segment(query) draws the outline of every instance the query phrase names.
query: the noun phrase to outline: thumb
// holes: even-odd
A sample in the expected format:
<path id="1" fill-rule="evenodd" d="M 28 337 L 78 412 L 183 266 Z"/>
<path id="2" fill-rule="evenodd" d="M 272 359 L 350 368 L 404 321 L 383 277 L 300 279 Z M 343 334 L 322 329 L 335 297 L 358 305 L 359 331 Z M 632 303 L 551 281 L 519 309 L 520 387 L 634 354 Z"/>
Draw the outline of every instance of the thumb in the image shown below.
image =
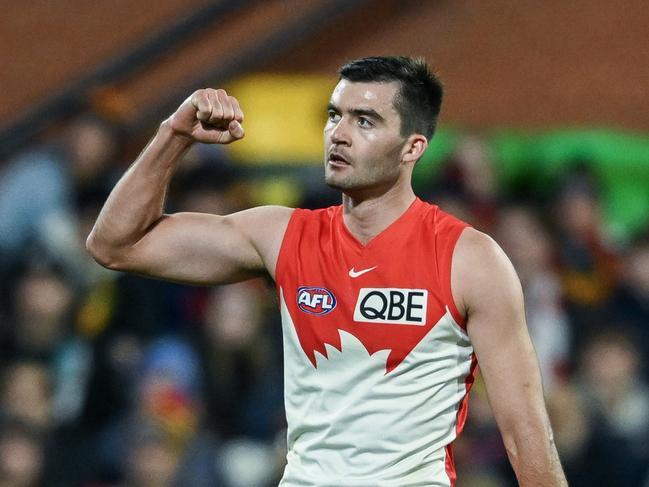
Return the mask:
<path id="1" fill-rule="evenodd" d="M 233 139 L 240 139 L 244 137 L 245 133 L 244 129 L 240 123 L 236 120 L 232 120 L 229 124 L 228 126 L 228 130 Z"/>

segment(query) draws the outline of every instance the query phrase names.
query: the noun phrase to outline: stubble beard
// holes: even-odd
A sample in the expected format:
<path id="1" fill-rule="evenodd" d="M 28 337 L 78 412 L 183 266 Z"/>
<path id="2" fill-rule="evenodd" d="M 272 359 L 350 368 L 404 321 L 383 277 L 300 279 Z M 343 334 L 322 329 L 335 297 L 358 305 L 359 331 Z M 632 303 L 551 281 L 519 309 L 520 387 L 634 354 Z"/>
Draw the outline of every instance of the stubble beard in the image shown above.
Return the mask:
<path id="1" fill-rule="evenodd" d="M 354 188 L 354 183 L 349 181 L 350 178 L 337 178 L 333 175 L 328 174 L 325 171 L 325 182 L 330 188 L 341 191 L 345 191 Z"/>
<path id="2" fill-rule="evenodd" d="M 367 177 L 353 173 L 344 175 L 339 174 L 335 169 L 327 169 L 325 166 L 325 183 L 332 188 L 343 192 L 352 191 L 364 188 L 371 185 L 371 181 L 366 181 Z"/>
<path id="3" fill-rule="evenodd" d="M 343 176 L 334 172 L 330 169 L 325 169 L 325 183 L 331 188 L 346 193 L 361 191 L 370 189 L 382 186 L 393 178 L 388 175 L 387 171 L 383 170 L 378 173 L 376 172 L 369 174 L 358 174 L 358 172 Z M 357 171 L 359 168 L 353 168 Z"/>

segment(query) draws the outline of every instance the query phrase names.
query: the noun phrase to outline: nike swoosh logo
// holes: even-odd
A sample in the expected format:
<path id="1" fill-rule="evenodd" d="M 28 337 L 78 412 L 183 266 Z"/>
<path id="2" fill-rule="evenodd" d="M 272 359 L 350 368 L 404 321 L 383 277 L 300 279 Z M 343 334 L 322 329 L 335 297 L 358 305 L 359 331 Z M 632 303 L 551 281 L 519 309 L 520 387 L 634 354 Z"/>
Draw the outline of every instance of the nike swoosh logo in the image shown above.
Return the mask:
<path id="1" fill-rule="evenodd" d="M 373 270 L 379 266 L 375 266 L 370 268 L 369 268 L 358 271 L 355 271 L 353 267 L 349 270 L 349 276 L 353 278 L 359 277 L 360 276 Z"/>

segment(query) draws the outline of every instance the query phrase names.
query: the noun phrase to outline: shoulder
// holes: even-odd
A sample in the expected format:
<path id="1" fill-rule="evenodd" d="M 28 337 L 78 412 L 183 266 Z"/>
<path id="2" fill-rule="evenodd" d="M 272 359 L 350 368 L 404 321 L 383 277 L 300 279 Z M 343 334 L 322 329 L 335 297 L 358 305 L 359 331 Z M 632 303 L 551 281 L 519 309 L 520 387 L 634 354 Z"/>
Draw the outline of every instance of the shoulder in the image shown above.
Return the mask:
<path id="1" fill-rule="evenodd" d="M 283 223 L 287 223 L 296 209 L 282 206 L 268 205 L 255 207 L 244 210 L 223 217 L 230 220 L 235 224 L 248 225 L 260 223 L 264 223 L 264 226 L 269 226 L 274 227 Z"/>
<path id="2" fill-rule="evenodd" d="M 312 231 L 317 228 L 324 228 L 329 226 L 342 217 L 342 207 L 339 205 L 329 207 L 314 209 L 295 208 L 290 217 L 290 225 L 291 231 L 295 231 L 300 232 L 310 230 Z"/>
<path id="3" fill-rule="evenodd" d="M 256 251 L 262 260 L 271 277 L 275 278 L 275 269 L 280 247 L 290 221 L 296 210 L 292 208 L 281 206 L 268 205 L 251 208 L 222 217 L 224 223 L 246 239 Z"/>
<path id="4" fill-rule="evenodd" d="M 462 260 L 476 263 L 487 257 L 491 263 L 494 259 L 506 258 L 506 255 L 499 245 L 488 235 L 471 227 L 467 226 L 461 234 L 458 240 L 454 257 Z M 484 262 L 488 266 L 489 262 Z"/>
<path id="5" fill-rule="evenodd" d="M 226 222 L 230 224 L 252 240 L 262 242 L 270 237 L 283 234 L 291 218 L 296 209 L 282 206 L 269 205 L 251 208 L 234 213 L 223 217 Z"/>
<path id="6" fill-rule="evenodd" d="M 503 250 L 490 236 L 471 227 L 465 227 L 462 232 L 457 242 L 453 255 L 451 283 L 458 308 L 465 315 L 479 308 L 516 300 L 521 296 L 520 283 L 512 264 Z"/>
<path id="7" fill-rule="evenodd" d="M 470 224 L 451 214 L 446 212 L 436 205 L 423 200 L 419 200 L 418 205 L 418 212 L 423 222 L 430 226 L 436 235 L 448 235 L 457 238 L 458 234 L 465 228 L 470 226 Z"/>

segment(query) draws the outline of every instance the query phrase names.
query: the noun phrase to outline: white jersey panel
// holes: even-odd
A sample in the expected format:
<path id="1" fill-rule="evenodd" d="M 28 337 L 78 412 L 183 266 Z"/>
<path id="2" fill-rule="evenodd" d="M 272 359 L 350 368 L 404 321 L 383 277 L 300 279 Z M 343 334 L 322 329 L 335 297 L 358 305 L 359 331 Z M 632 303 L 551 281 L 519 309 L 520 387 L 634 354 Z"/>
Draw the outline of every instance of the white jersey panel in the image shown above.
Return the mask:
<path id="1" fill-rule="evenodd" d="M 288 461 L 281 487 L 316 486 L 348 487 L 395 486 L 447 487 L 451 484 L 445 468 L 445 447 L 455 439 L 458 409 L 466 393 L 466 380 L 471 370 L 473 350 L 467 335 L 455 322 L 448 310 L 421 341 L 395 369 L 386 374 L 386 363 L 390 350 L 380 350 L 370 356 L 364 345 L 351 333 L 339 329 L 342 351 L 326 344 L 328 358 L 316 352 L 317 368 L 310 362 L 300 345 L 295 326 L 284 299 L 284 291 L 280 289 L 280 302 L 284 336 L 285 398 L 288 427 Z"/>

